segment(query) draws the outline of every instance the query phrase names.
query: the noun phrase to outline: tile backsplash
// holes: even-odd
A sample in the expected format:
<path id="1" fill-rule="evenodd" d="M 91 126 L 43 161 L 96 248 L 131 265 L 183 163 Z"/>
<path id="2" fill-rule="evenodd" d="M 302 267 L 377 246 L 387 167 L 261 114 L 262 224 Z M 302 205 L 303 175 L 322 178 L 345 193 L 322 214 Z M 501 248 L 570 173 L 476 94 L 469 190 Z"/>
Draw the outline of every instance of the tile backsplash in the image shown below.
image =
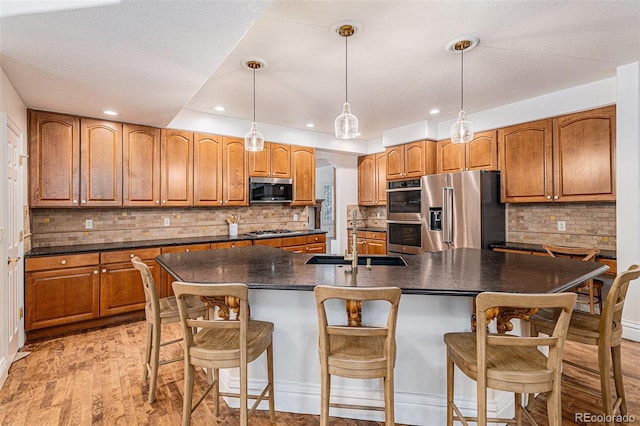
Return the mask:
<path id="1" fill-rule="evenodd" d="M 207 208 L 188 208 L 92 209 L 32 209 L 30 221 L 32 247 L 44 247 L 160 239 L 180 238 L 204 236 L 228 235 L 227 217 L 233 215 L 240 216 L 239 227 L 240 234 L 255 230 L 280 229 L 307 230 L 307 207 L 294 207 L 278 205 L 264 205 L 259 207 Z M 87 219 L 92 221 L 92 229 L 85 229 Z M 168 219 L 169 225 L 165 227 L 165 219 Z"/>
<path id="2" fill-rule="evenodd" d="M 369 206 L 347 205 L 347 226 L 352 228 L 352 221 L 354 208 L 357 210 L 357 228 L 369 228 L 386 229 L 386 206 Z"/>
<path id="3" fill-rule="evenodd" d="M 551 244 L 584 247 L 594 246 L 606 250 L 616 250 L 616 203 L 549 203 L 527 204 L 507 204 L 507 241 L 538 244 L 547 242 Z M 565 221 L 566 231 L 558 231 L 558 221 Z"/>

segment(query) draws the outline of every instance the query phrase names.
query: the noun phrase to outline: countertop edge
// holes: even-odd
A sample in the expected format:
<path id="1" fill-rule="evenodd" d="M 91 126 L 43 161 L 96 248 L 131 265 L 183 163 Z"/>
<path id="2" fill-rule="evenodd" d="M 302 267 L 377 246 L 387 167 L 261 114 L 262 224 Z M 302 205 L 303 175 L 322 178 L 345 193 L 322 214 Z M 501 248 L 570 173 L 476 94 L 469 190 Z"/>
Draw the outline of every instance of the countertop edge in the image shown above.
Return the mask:
<path id="1" fill-rule="evenodd" d="M 489 245 L 491 249 L 495 248 L 499 248 L 515 250 L 530 251 L 544 253 L 545 251 L 542 246 L 542 244 L 523 243 L 515 242 L 503 242 L 499 243 L 493 243 Z M 615 260 L 617 259 L 617 254 L 615 250 L 602 250 L 596 257 Z"/>

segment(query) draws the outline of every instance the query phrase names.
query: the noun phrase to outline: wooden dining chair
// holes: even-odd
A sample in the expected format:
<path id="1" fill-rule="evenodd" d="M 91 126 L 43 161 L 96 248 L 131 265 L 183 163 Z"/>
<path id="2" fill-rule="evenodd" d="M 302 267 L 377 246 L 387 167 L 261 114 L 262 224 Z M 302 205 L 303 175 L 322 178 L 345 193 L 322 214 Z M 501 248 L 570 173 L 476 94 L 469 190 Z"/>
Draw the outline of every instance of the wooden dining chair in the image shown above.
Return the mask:
<path id="1" fill-rule="evenodd" d="M 240 398 L 239 418 L 241 426 L 246 426 L 249 418 L 254 412 L 261 401 L 268 399 L 271 423 L 275 423 L 275 414 L 273 378 L 273 350 L 272 339 L 274 323 L 249 319 L 248 308 L 248 288 L 245 284 L 237 283 L 213 284 L 176 282 L 172 285 L 177 302 L 184 333 L 184 358 L 185 364 L 184 373 L 185 381 L 184 390 L 182 426 L 190 425 L 191 414 L 213 389 L 215 417 L 219 416 L 219 396 Z M 232 298 L 239 307 L 237 317 L 228 319 L 222 318 L 215 319 L 215 315 L 210 315 L 211 319 L 199 318 L 188 309 L 187 299 L 194 296 L 204 298 Z M 248 390 L 248 365 L 266 351 L 267 383 L 259 395 L 249 395 Z M 239 368 L 239 393 L 219 392 L 219 368 Z M 213 379 L 196 403 L 192 405 L 195 366 L 213 370 Z M 248 399 L 255 400 L 251 408 L 247 409 Z"/>
<path id="2" fill-rule="evenodd" d="M 540 392 L 547 393 L 547 413 L 550 426 L 562 426 L 561 405 L 561 389 L 560 385 L 562 353 L 568 326 L 577 295 L 573 293 L 539 294 L 521 294 L 485 292 L 476 296 L 476 310 L 479 318 L 485 318 L 488 310 L 497 307 L 532 308 L 560 308 L 558 319 L 549 337 L 529 337 L 500 334 L 489 334 L 486 327 L 477 327 L 477 332 L 463 332 L 445 333 L 444 340 L 447 350 L 447 425 L 451 426 L 455 420 L 465 424 L 469 421 L 477 422 L 478 426 L 486 426 L 487 422 L 494 422 L 520 425 L 522 417 L 526 417 L 532 424 L 536 424 L 532 417 L 522 406 L 522 393 Z M 455 365 L 466 375 L 477 382 L 477 417 L 464 417 L 454 401 L 454 375 Z M 515 419 L 487 418 L 487 388 L 511 392 L 515 393 Z M 537 347 L 548 347 L 548 357 L 542 352 Z"/>
<path id="3" fill-rule="evenodd" d="M 578 298 L 576 303 L 580 304 L 589 305 L 590 314 L 595 314 L 595 306 L 598 305 L 598 314 L 602 313 L 603 301 L 602 292 L 603 282 L 596 279 L 589 279 L 573 289 L 578 293 Z M 567 257 L 584 261 L 596 261 L 596 257 L 601 251 L 597 248 L 585 248 L 558 246 L 544 243 L 543 247 L 548 254 L 553 257 Z"/>
<path id="4" fill-rule="evenodd" d="M 600 376 L 600 381 L 603 409 L 609 420 L 606 425 L 613 426 L 613 415 L 619 410 L 622 415 L 627 415 L 627 409 L 623 381 L 621 354 L 622 326 L 622 314 L 627 292 L 630 282 L 640 277 L 640 268 L 636 265 L 631 265 L 628 270 L 618 274 L 614 281 L 605 301 L 603 310 L 600 316 L 595 316 L 579 311 L 574 312 L 569 325 L 567 336 L 567 340 L 597 347 L 599 370 L 592 370 L 580 364 L 564 361 L 577 367 L 588 370 Z M 540 333 L 549 334 L 555 326 L 557 319 L 557 313 L 549 310 L 541 310 L 529 318 L 531 325 L 531 334 L 536 336 Z M 616 392 L 615 399 L 611 391 L 610 378 L 610 371 L 612 367 Z M 572 386 L 569 382 L 565 384 Z"/>
<path id="5" fill-rule="evenodd" d="M 329 426 L 329 407 L 385 411 L 385 422 L 386 426 L 394 424 L 394 372 L 396 353 L 395 333 L 401 289 L 396 287 L 363 288 L 325 286 L 319 285 L 314 289 L 319 329 L 319 352 L 321 368 L 321 403 L 320 426 Z M 329 299 L 337 299 L 346 301 L 385 301 L 389 303 L 386 323 L 379 326 L 368 325 L 350 326 L 345 323 L 329 323 L 325 303 Z M 383 378 L 385 407 L 336 403 L 330 403 L 331 375 L 359 379 Z"/>
<path id="6" fill-rule="evenodd" d="M 174 297 L 159 298 L 154 278 L 148 266 L 139 257 L 135 256 L 131 260 L 133 265 L 141 274 L 145 297 L 146 338 L 145 355 L 143 366 L 143 380 L 150 379 L 148 402 L 153 403 L 155 399 L 155 393 L 157 382 L 158 366 L 182 360 L 182 356 L 160 361 L 160 348 L 169 345 L 180 342 L 181 338 L 166 341 L 162 342 L 162 325 L 180 322 L 180 318 L 176 301 Z M 189 310 L 199 315 L 206 315 L 208 309 L 203 302 L 196 298 L 192 298 L 187 301 Z"/>

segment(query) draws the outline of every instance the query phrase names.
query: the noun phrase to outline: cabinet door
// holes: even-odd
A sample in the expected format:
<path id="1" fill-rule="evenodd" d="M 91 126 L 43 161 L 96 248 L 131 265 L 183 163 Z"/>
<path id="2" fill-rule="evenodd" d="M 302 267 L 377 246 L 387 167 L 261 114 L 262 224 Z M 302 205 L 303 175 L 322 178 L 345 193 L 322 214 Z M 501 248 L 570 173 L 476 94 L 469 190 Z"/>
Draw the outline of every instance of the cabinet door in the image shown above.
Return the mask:
<path id="1" fill-rule="evenodd" d="M 194 134 L 194 205 L 199 206 L 221 206 L 223 202 L 222 192 L 223 190 L 223 144 L 221 136 L 201 134 Z"/>
<path id="2" fill-rule="evenodd" d="M 71 268 L 25 273 L 25 292 L 26 312 L 25 329 L 30 330 L 82 321 L 97 318 L 99 314 L 99 274 L 98 265 L 87 267 Z"/>
<path id="3" fill-rule="evenodd" d="M 539 202 L 552 201 L 552 120 L 548 119 L 504 128 L 498 130 L 499 159 L 501 174 L 501 202 Z"/>
<path id="4" fill-rule="evenodd" d="M 414 143 L 405 144 L 405 173 L 404 177 L 408 178 L 415 177 L 420 177 L 426 174 L 426 169 L 425 164 L 426 158 L 425 145 L 425 141 L 412 142 Z"/>
<path id="5" fill-rule="evenodd" d="M 144 309 L 145 305 L 145 296 L 141 276 L 139 271 L 133 267 L 131 262 L 125 263 L 102 265 L 100 283 L 100 316 L 107 316 Z M 159 275 L 159 267 L 155 261 L 144 261 L 152 272 L 158 293 L 161 294 Z"/>
<path id="6" fill-rule="evenodd" d="M 376 160 L 375 155 L 364 156 L 358 157 L 358 205 L 375 205 L 377 192 L 376 189 Z"/>
<path id="7" fill-rule="evenodd" d="M 248 168 L 247 153 L 244 147 L 244 140 L 239 138 L 223 137 L 223 205 L 230 206 L 248 206 Z"/>
<path id="8" fill-rule="evenodd" d="M 291 178 L 291 145 L 270 143 L 270 176 L 276 178 Z"/>
<path id="9" fill-rule="evenodd" d="M 197 244 L 175 246 L 161 247 L 162 254 L 171 253 L 178 253 L 194 251 L 207 250 L 211 250 L 211 244 L 207 243 Z M 168 297 L 174 295 L 172 287 L 172 284 L 175 279 L 161 267 L 159 267 L 160 271 L 161 292 L 159 297 Z"/>
<path id="10" fill-rule="evenodd" d="M 123 205 L 134 207 L 148 207 L 160 205 L 160 154 L 161 150 L 160 135 L 160 129 L 130 124 L 124 124 L 123 129 L 124 136 L 123 145 Z"/>
<path id="11" fill-rule="evenodd" d="M 305 247 L 305 251 L 303 252 L 310 254 L 322 254 L 326 253 L 326 244 L 318 243 L 314 244 L 307 244 Z"/>
<path id="12" fill-rule="evenodd" d="M 465 144 L 452 143 L 450 139 L 437 142 L 437 174 L 459 172 L 465 169 Z"/>
<path id="13" fill-rule="evenodd" d="M 214 243 L 211 244 L 211 249 L 218 249 L 229 248 L 244 247 L 253 245 L 251 240 L 239 240 L 237 241 L 230 241 Z"/>
<path id="14" fill-rule="evenodd" d="M 386 174 L 387 161 L 385 153 L 380 153 L 378 154 L 374 154 L 375 158 L 375 174 L 376 186 L 375 184 L 376 192 L 376 205 L 386 205 L 387 200 L 386 185 Z"/>
<path id="15" fill-rule="evenodd" d="M 616 116 L 615 105 L 594 110 L 553 118 L 554 171 L 554 199 L 560 201 L 615 201 L 616 127 Z"/>
<path id="16" fill-rule="evenodd" d="M 268 177 L 270 173 L 271 167 L 270 142 L 264 142 L 264 148 L 262 151 L 248 152 L 249 166 L 249 176 L 258 177 Z"/>
<path id="17" fill-rule="evenodd" d="M 81 148 L 80 161 L 81 167 L 80 176 L 81 188 L 81 206 L 122 206 L 122 124 L 99 120 L 82 118 L 80 122 L 81 132 Z"/>
<path id="18" fill-rule="evenodd" d="M 399 146 L 388 147 L 385 151 L 387 158 L 386 176 L 388 180 L 396 179 L 400 179 L 404 177 L 405 170 L 404 169 L 404 145 L 397 145 Z"/>
<path id="19" fill-rule="evenodd" d="M 465 157 L 466 159 L 465 170 L 498 170 L 497 130 L 490 130 L 492 131 L 483 132 L 475 134 L 473 140 L 467 144 L 463 144 L 465 147 Z"/>
<path id="20" fill-rule="evenodd" d="M 367 253 L 370 254 L 387 254 L 386 240 L 382 240 L 368 239 L 367 242 Z"/>
<path id="21" fill-rule="evenodd" d="M 316 202 L 315 199 L 315 149 L 306 147 L 292 146 L 292 168 L 293 190 L 293 201 L 290 205 L 299 206 L 314 206 Z"/>
<path id="22" fill-rule="evenodd" d="M 170 207 L 175 206 L 193 206 L 193 134 L 190 132 L 168 129 L 163 129 L 161 133 L 161 205 Z"/>
<path id="23" fill-rule="evenodd" d="M 80 175 L 80 154 L 79 119 L 72 116 L 29 110 L 29 167 L 30 207 L 74 207 L 79 205 Z"/>

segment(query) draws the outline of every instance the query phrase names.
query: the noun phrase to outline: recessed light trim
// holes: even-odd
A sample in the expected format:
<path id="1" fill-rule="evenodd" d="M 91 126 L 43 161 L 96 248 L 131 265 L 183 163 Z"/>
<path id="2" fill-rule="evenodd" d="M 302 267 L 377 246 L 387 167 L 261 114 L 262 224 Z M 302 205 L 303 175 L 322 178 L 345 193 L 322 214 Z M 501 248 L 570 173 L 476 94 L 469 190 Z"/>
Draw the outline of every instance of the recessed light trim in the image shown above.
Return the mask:
<path id="1" fill-rule="evenodd" d="M 112 116 L 116 116 L 119 114 L 116 111 L 107 109 L 108 110 L 103 110 L 103 113 L 106 115 Z"/>
<path id="2" fill-rule="evenodd" d="M 440 113 L 440 109 L 436 108 L 434 108 L 430 110 L 429 113 L 433 115 L 438 114 Z"/>
<path id="3" fill-rule="evenodd" d="M 215 111 L 222 112 L 226 111 L 226 107 L 225 107 L 221 105 L 218 105 L 213 108 Z"/>
<path id="4" fill-rule="evenodd" d="M 311 128 L 315 127 L 314 123 L 307 123 L 306 126 L 307 128 Z"/>

